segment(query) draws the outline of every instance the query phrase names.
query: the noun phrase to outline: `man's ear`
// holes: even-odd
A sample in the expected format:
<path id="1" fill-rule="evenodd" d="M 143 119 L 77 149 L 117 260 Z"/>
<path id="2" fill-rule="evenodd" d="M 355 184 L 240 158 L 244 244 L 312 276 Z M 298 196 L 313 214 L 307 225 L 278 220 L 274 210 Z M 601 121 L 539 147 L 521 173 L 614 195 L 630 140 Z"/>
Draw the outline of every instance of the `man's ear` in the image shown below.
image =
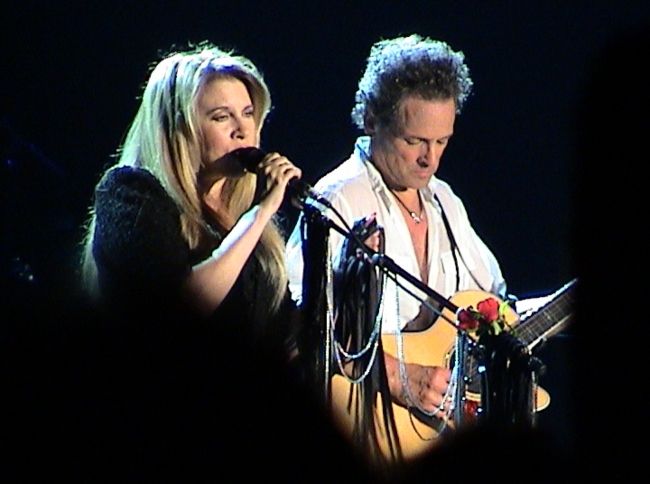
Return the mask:
<path id="1" fill-rule="evenodd" d="M 375 134 L 376 130 L 376 122 L 375 117 L 368 113 L 367 112 L 364 118 L 364 130 L 367 135 L 371 135 Z"/>

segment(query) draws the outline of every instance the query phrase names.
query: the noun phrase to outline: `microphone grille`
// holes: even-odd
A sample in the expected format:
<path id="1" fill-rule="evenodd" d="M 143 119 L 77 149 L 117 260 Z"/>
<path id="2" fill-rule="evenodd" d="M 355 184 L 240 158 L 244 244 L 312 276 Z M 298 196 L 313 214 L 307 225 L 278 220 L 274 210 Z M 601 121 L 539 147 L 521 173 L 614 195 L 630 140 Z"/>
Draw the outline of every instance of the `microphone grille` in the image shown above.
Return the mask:
<path id="1" fill-rule="evenodd" d="M 231 152 L 230 155 L 235 157 L 241 165 L 247 170 L 254 173 L 257 171 L 257 166 L 266 155 L 265 151 L 259 148 L 255 147 L 245 147 L 243 148 L 239 148 Z"/>

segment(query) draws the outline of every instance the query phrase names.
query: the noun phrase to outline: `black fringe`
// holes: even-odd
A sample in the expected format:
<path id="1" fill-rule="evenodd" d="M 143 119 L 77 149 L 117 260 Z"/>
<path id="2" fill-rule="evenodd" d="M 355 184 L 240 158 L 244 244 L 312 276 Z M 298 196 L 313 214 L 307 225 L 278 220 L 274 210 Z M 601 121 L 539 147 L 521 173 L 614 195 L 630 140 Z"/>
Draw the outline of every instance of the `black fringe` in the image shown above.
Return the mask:
<path id="1" fill-rule="evenodd" d="M 325 345 L 327 334 L 327 259 L 329 239 L 329 227 L 318 211 L 309 211 L 306 205 L 301 220 L 302 249 L 304 265 L 301 308 L 303 312 L 305 324 L 300 338 L 299 345 L 308 382 L 313 382 L 320 401 L 325 405 L 329 402 L 329 385 L 330 375 L 326 374 L 327 370 L 326 362 L 332 358 L 327 353 Z"/>
<path id="2" fill-rule="evenodd" d="M 532 427 L 534 422 L 535 404 L 534 398 L 535 390 L 534 385 L 537 368 L 537 359 L 531 356 L 525 344 L 509 333 L 504 332 L 496 336 L 485 336 L 480 339 L 479 343 L 485 368 L 482 378 L 483 385 L 481 394 L 483 417 L 485 424 L 509 427 Z"/>
<path id="3" fill-rule="evenodd" d="M 351 361 L 349 377 L 357 380 L 367 371 L 367 376 L 356 385 L 356 391 L 350 393 L 348 404 L 348 411 L 355 411 L 353 439 L 376 466 L 384 467 L 401 459 L 401 450 L 394 418 L 384 359 L 381 337 L 381 328 L 379 328 L 376 357 L 371 361 L 374 352 L 370 349 L 362 356 Z M 349 354 L 357 354 L 368 345 L 375 326 L 383 295 L 383 272 L 372 264 L 352 240 L 346 239 L 342 245 L 340 262 L 334 274 L 335 339 L 343 344 Z M 380 448 L 375 419 L 381 416 L 391 459 L 387 459 Z M 366 222 L 363 218 L 355 223 L 352 230 L 364 238 L 369 236 Z M 382 407 L 379 414 L 376 408 L 378 394 L 381 394 Z"/>

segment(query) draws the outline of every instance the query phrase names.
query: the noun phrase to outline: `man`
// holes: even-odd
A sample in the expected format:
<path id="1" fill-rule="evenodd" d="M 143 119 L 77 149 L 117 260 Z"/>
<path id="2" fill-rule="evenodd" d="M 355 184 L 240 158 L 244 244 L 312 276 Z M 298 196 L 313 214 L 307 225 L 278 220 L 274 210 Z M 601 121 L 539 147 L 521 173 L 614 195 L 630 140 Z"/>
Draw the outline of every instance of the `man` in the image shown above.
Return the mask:
<path id="1" fill-rule="evenodd" d="M 454 123 L 472 89 L 473 84 L 462 52 L 455 51 L 444 42 L 412 35 L 377 42 L 371 49 L 365 72 L 359 82 L 351 120 L 366 134 L 357 139 L 353 152 L 348 159 L 318 181 L 314 187 L 350 224 L 374 213 L 385 234 L 385 252 L 395 263 L 446 299 L 462 290 L 473 289 L 505 298 L 506 285 L 496 258 L 475 232 L 462 202 L 448 184 L 435 176 L 443 154 L 454 133 Z M 384 357 L 386 374 L 392 399 L 403 406 L 438 415 L 449 411 L 451 369 L 441 360 L 439 364 L 423 364 L 400 361 L 399 351 L 386 350 Z M 382 333 L 398 333 L 403 330 L 427 328 L 438 317 L 425 293 L 405 280 L 399 280 L 401 287 L 389 278 L 383 292 Z M 303 268 L 300 219 L 287 244 L 287 254 L 291 292 L 295 300 L 301 299 Z M 332 230 L 330 238 L 331 255 L 339 256 L 344 237 Z"/>

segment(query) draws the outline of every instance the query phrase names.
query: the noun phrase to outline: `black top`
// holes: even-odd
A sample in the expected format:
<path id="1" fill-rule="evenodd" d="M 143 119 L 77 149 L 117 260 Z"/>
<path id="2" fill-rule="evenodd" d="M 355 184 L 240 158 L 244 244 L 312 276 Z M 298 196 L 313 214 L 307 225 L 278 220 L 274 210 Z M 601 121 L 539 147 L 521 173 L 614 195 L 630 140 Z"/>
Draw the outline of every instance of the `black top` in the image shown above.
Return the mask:
<path id="1" fill-rule="evenodd" d="M 30 311 L 30 322 L 24 318 L 3 326 L 0 336 L 3 401 L 11 418 L 3 422 L 3 456 L 3 470 L 16 468 L 23 479 L 30 481 L 34 458 L 43 464 L 38 469 L 71 481 L 160 480 L 207 482 L 235 472 L 253 476 L 277 475 L 292 482 L 312 481 L 314 469 L 328 469 L 329 462 L 337 462 L 336 473 L 352 456 L 307 386 L 303 384 L 297 357 L 287 366 L 285 353 L 274 346 L 250 343 L 286 338 L 292 304 L 290 298 L 276 316 L 268 313 L 269 288 L 252 256 L 227 298 L 208 319 L 196 319 L 180 304 L 179 287 L 194 263 L 207 255 L 190 250 L 181 234 L 178 209 L 154 177 L 142 169 L 120 167 L 109 170 L 96 187 L 96 229 L 93 249 L 107 306 L 98 312 L 96 307 L 53 307 Z M 241 469 L 242 457 L 248 466 Z"/>
<path id="2" fill-rule="evenodd" d="M 98 270 L 100 290 L 112 308 L 133 313 L 179 318 L 186 318 L 193 313 L 181 301 L 181 285 L 193 265 L 208 257 L 218 245 L 192 251 L 181 233 L 180 210 L 155 177 L 144 169 L 124 166 L 113 168 L 107 172 L 96 187 L 95 196 L 96 223 L 93 250 Z M 282 309 L 271 316 L 268 303 L 273 289 L 263 275 L 257 259 L 251 255 L 230 292 L 209 320 L 219 329 L 235 334 L 244 340 L 252 337 L 256 342 L 261 336 L 268 342 L 288 341 L 290 337 L 290 318 L 295 308 L 288 291 Z"/>

